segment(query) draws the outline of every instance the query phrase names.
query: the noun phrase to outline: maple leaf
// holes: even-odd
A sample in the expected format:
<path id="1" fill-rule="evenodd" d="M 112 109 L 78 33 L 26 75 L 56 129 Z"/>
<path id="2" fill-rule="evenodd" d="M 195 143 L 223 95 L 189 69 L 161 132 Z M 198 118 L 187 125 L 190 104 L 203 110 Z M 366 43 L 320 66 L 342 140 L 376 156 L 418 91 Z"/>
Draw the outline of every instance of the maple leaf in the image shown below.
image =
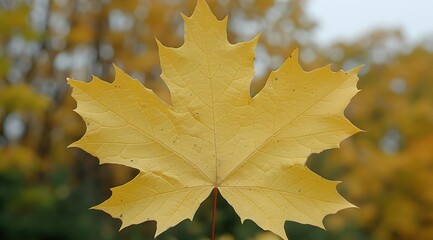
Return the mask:
<path id="1" fill-rule="evenodd" d="M 298 62 L 297 50 L 285 61 L 279 69 L 271 73 L 263 90 L 254 97 L 250 96 L 250 83 L 254 75 L 254 52 L 258 37 L 250 41 L 231 45 L 226 38 L 227 17 L 220 21 L 215 18 L 204 0 L 198 0 L 197 6 L 191 17 L 182 16 L 185 22 L 185 42 L 180 48 L 168 48 L 158 42 L 162 72 L 161 76 L 171 91 L 171 105 L 161 100 L 151 91 L 116 67 L 116 75 L 113 83 L 108 83 L 95 77 L 88 83 L 75 80 L 68 81 L 73 88 L 72 96 L 77 100 L 76 112 L 82 116 L 87 125 L 86 134 L 71 146 L 78 147 L 99 158 L 101 163 L 121 164 L 140 170 L 139 174 L 130 182 L 112 189 L 112 197 L 94 208 L 102 210 L 123 221 L 121 228 L 153 219 L 157 222 L 156 236 L 185 219 L 192 219 L 199 206 L 216 186 L 242 220 L 251 219 L 262 228 L 271 231 L 285 239 L 284 223 L 288 220 L 323 227 L 322 221 L 325 216 L 351 206 L 336 190 L 337 182 L 324 179 L 307 168 L 304 163 L 310 154 L 337 147 L 342 140 L 359 131 L 344 116 L 344 108 L 358 91 L 356 87 L 358 68 L 348 72 L 333 72 L 327 67 L 308 72 L 303 71 Z"/>

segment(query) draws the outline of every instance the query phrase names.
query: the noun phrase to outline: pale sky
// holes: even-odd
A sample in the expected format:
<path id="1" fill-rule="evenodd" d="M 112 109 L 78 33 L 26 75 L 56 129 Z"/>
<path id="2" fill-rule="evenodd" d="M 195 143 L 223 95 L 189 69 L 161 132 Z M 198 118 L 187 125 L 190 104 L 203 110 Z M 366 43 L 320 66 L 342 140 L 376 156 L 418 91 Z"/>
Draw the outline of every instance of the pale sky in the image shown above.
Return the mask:
<path id="1" fill-rule="evenodd" d="M 427 37 L 433 38 L 433 0 L 310 0 L 307 9 L 308 14 L 318 23 L 315 32 L 315 42 L 320 45 L 327 45 L 336 40 L 351 41 L 376 28 L 397 28 L 401 29 L 410 42 L 415 43 Z"/>

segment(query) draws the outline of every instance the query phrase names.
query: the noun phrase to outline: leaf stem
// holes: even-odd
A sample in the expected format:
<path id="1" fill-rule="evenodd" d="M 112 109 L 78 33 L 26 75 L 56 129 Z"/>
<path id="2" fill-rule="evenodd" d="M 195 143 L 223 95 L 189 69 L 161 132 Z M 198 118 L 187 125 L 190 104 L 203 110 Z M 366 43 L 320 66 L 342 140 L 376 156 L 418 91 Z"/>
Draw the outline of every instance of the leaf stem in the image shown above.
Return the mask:
<path id="1" fill-rule="evenodd" d="M 213 195 L 214 199 L 213 204 L 212 221 L 212 227 L 211 236 L 211 240 L 215 240 L 215 226 L 216 210 L 216 205 L 217 201 L 218 189 L 216 186 L 213 190 Z"/>

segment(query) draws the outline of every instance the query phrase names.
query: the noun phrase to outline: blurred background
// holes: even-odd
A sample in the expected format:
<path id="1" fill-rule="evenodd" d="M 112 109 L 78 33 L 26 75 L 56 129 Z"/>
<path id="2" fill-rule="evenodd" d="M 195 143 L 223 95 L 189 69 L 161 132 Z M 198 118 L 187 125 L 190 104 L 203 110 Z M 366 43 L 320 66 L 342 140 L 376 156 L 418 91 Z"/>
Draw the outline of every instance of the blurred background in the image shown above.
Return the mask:
<path id="1" fill-rule="evenodd" d="M 13 240 L 89 239 L 96 240 L 128 239 L 132 240 L 153 239 L 156 223 L 150 222 L 129 227 L 119 232 L 120 222 L 101 212 L 87 209 L 109 198 L 110 188 L 129 181 L 137 172 L 126 167 L 110 165 L 98 166 L 98 160 L 79 149 L 65 148 L 84 134 L 85 126 L 79 116 L 72 111 L 76 104 L 70 97 L 71 90 L 66 83 L 66 76 L 89 81 L 92 74 L 109 81 L 113 79 L 113 62 L 168 102 L 168 90 L 159 78 L 160 70 L 155 37 L 167 46 L 179 47 L 182 43 L 183 27 L 179 11 L 191 15 L 196 0 L 122 0 L 0 0 L 0 240 Z M 207 0 L 218 19 L 229 14 L 229 41 L 233 43 L 251 39 L 258 31 L 262 33 L 256 52 L 256 75 L 251 88 L 252 96 L 261 89 L 269 72 L 277 68 L 295 47 L 300 46 L 300 61 L 305 70 L 309 70 L 332 63 L 332 70 L 349 70 L 364 63 L 358 86 L 362 91 L 355 96 L 345 113 L 353 123 L 365 131 L 345 140 L 339 149 L 328 150 L 310 157 L 307 163 L 312 170 L 329 179 L 340 180 L 339 192 L 360 209 L 347 209 L 326 217 L 324 221 L 327 230 L 288 221 L 285 226 L 291 240 L 360 239 L 386 240 L 391 239 L 433 239 L 433 21 L 426 17 L 433 8 L 431 2 L 422 0 L 409 2 L 403 1 L 362 1 L 312 0 L 308 1 L 220 0 Z M 242 225 L 233 210 L 220 196 L 216 224 L 218 240 L 277 240 L 274 235 L 264 232 L 249 220 Z M 186 221 L 160 235 L 159 239 L 209 239 L 211 224 L 211 200 L 207 199 L 200 207 L 193 222 Z"/>

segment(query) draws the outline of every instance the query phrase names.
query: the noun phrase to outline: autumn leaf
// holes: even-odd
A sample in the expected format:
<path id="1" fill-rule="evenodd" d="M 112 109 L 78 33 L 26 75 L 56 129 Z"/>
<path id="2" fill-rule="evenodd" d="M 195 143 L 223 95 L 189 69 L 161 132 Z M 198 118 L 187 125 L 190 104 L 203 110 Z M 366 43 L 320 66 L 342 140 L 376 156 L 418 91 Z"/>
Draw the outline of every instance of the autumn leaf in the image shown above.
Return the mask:
<path id="1" fill-rule="evenodd" d="M 337 182 L 324 179 L 307 168 L 304 163 L 310 154 L 337 147 L 342 140 L 359 131 L 344 116 L 344 108 L 358 91 L 356 87 L 358 68 L 348 72 L 333 72 L 327 67 L 308 72 L 303 71 L 298 62 L 297 50 L 287 59 L 279 69 L 271 73 L 263 90 L 252 98 L 250 94 L 250 86 L 254 73 L 254 52 L 258 37 L 248 42 L 229 44 L 226 33 L 227 18 L 220 21 L 215 18 L 204 0 L 199 0 L 196 8 L 191 17 L 182 16 L 185 22 L 185 42 L 180 48 L 168 48 L 158 42 L 163 79 L 171 91 L 171 104 L 162 101 L 151 91 L 116 67 L 116 76 L 113 83 L 108 83 L 95 77 L 88 83 L 69 79 L 77 105 L 76 112 L 82 116 L 87 125 L 87 130 L 84 136 L 71 146 L 78 147 L 99 158 L 101 163 L 123 164 L 141 171 L 131 182 L 112 189 L 113 194 L 109 199 L 94 208 L 102 210 L 122 220 L 122 228 L 154 219 L 157 223 L 156 236 L 185 219 L 192 219 L 199 206 L 216 186 L 242 220 L 251 219 L 263 229 L 272 231 L 283 239 L 287 239 L 284 229 L 284 221 L 295 221 L 321 227 L 324 216 L 352 206 L 336 190 Z"/>

